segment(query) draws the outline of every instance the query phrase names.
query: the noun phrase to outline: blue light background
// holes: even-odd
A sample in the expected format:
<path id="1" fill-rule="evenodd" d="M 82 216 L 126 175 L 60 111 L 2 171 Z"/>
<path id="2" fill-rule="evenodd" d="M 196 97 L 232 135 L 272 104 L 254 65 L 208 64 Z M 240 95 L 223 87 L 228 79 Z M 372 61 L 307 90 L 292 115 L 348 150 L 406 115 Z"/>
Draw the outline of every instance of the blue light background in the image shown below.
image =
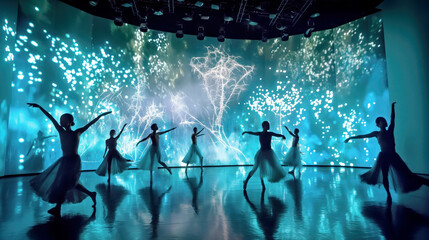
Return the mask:
<path id="1" fill-rule="evenodd" d="M 56 134 L 55 129 L 40 111 L 27 108 L 26 102 L 36 102 L 43 106 L 57 119 L 65 112 L 74 114 L 77 127 L 82 126 L 102 112 L 112 110 L 113 114 L 101 120 L 82 136 L 80 150 L 84 169 L 95 169 L 101 162 L 106 138 L 110 129 L 119 129 L 123 123 L 130 123 L 119 142 L 119 149 L 128 158 L 139 160 L 145 149 L 145 144 L 135 147 L 136 142 L 150 133 L 149 128 L 154 121 L 163 129 L 178 126 L 176 130 L 163 136 L 161 140 L 164 161 L 169 165 L 178 166 L 189 147 L 193 127 L 206 127 L 205 135 L 198 140 L 207 165 L 240 164 L 252 164 L 254 155 L 259 147 L 258 138 L 240 135 L 243 130 L 259 131 L 262 120 L 270 121 L 272 131 L 286 134 L 286 142 L 276 138 L 271 144 L 281 160 L 291 145 L 291 138 L 281 125 L 300 129 L 302 158 L 305 164 L 353 166 L 371 166 L 379 150 L 375 140 L 364 140 L 346 145 L 342 142 L 348 135 L 375 130 L 374 119 L 380 115 L 387 117 L 389 113 L 389 96 L 387 85 L 382 21 L 377 14 L 342 26 L 336 29 L 314 33 L 310 39 L 294 35 L 287 43 L 275 38 L 266 42 L 243 40 L 227 40 L 221 44 L 211 37 L 199 42 L 194 35 L 177 40 L 174 34 L 151 31 L 143 34 L 134 26 L 117 27 L 110 21 L 91 16 L 59 2 L 20 0 L 17 19 L 1 19 L 2 26 L 1 39 L 15 36 L 15 43 L 3 42 L 1 48 L 4 63 L 14 63 L 8 132 L 8 155 L 6 163 L 6 174 L 29 173 L 35 170 L 25 168 L 24 163 L 30 159 L 25 154 L 40 129 L 47 135 Z M 62 155 L 58 137 L 44 141 L 44 168 Z M 17 30 L 8 31 L 15 21 Z"/>

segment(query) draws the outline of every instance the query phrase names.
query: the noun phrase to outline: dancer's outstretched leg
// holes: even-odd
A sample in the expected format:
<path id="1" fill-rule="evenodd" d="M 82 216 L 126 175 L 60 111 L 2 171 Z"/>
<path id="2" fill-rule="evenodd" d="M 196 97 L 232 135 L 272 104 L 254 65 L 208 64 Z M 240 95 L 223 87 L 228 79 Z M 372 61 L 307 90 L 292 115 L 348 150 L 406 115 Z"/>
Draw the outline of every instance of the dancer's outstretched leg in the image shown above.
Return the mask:
<path id="1" fill-rule="evenodd" d="M 91 192 L 82 185 L 79 183 L 74 187 L 78 190 L 86 194 L 91 197 L 91 198 L 93 202 L 93 207 L 97 206 L 96 205 L 96 192 Z"/>
<path id="2" fill-rule="evenodd" d="M 57 217 L 61 216 L 61 207 L 62 203 L 57 203 L 57 205 L 55 207 L 48 210 L 48 213 L 52 215 Z"/>
<path id="3" fill-rule="evenodd" d="M 113 158 L 109 157 L 108 162 L 108 180 L 107 180 L 110 185 L 111 173 L 111 165 L 112 159 Z"/>
<path id="4" fill-rule="evenodd" d="M 187 163 L 186 166 L 185 171 L 185 175 L 187 172 L 187 171 L 189 163 Z"/>
<path id="5" fill-rule="evenodd" d="M 387 202 L 390 203 L 392 202 L 392 199 L 391 194 L 389 189 L 388 174 L 388 170 L 389 168 L 387 167 L 383 167 L 385 168 L 382 168 L 383 181 L 383 185 L 386 191 L 387 195 Z"/>
<path id="6" fill-rule="evenodd" d="M 296 166 L 294 166 L 292 170 L 287 173 L 294 175 L 294 173 Z"/>
<path id="7" fill-rule="evenodd" d="M 250 179 L 253 175 L 257 168 L 254 167 L 249 173 L 247 177 L 243 183 L 244 183 L 243 185 L 243 189 L 246 190 L 247 188 L 247 184 Z"/>
<path id="8" fill-rule="evenodd" d="M 169 171 L 170 175 L 172 175 L 171 169 L 163 162 L 161 161 L 158 162 Z"/>
<path id="9" fill-rule="evenodd" d="M 201 171 L 203 171 L 203 157 L 200 157 L 201 167 Z"/>

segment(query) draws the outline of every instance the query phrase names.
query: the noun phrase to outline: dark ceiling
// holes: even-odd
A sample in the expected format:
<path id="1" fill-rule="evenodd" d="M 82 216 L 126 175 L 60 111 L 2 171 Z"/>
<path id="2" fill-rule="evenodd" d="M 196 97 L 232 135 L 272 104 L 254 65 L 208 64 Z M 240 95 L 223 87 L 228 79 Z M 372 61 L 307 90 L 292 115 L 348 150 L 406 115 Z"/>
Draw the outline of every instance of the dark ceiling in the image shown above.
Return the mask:
<path id="1" fill-rule="evenodd" d="M 198 35 L 202 40 L 204 36 L 217 37 L 220 42 L 225 38 L 263 40 L 280 37 L 285 41 L 291 35 L 303 34 L 310 36 L 311 32 L 330 29 L 379 11 L 376 7 L 384 0 L 280 0 L 262 1 L 240 0 L 221 1 L 165 0 L 61 0 L 61 1 L 96 16 L 113 20 L 118 25 L 126 23 L 138 26 L 144 32 L 147 28 L 157 30 L 175 33 L 179 38 L 185 34 Z"/>

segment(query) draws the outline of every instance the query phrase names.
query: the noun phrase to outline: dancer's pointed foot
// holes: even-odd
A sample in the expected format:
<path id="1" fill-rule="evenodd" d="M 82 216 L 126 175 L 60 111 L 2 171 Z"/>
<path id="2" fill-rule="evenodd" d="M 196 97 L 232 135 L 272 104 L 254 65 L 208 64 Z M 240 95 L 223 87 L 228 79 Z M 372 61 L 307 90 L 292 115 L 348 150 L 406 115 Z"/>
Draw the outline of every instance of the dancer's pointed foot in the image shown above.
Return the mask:
<path id="1" fill-rule="evenodd" d="M 294 175 L 294 170 L 292 170 L 287 173 L 293 175 Z"/>
<path id="2" fill-rule="evenodd" d="M 48 209 L 48 213 L 52 215 L 57 217 L 61 216 L 61 208 L 57 206 L 53 208 L 52 207 L 49 211 Z"/>
<path id="3" fill-rule="evenodd" d="M 91 207 L 95 208 L 96 204 L 96 194 L 98 193 L 94 192 L 92 192 L 91 191 L 90 196 L 93 202 L 93 206 Z"/>
<path id="4" fill-rule="evenodd" d="M 108 183 L 109 185 L 110 183 L 110 179 L 109 177 L 107 181 Z"/>

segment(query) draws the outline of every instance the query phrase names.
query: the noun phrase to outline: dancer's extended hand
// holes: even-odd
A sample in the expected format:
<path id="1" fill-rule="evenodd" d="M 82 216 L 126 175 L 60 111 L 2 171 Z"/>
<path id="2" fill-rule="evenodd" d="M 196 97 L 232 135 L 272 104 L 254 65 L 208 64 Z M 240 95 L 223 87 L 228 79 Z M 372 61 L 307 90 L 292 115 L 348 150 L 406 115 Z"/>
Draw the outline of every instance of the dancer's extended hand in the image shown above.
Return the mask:
<path id="1" fill-rule="evenodd" d="M 344 140 L 344 143 L 348 143 L 350 140 L 350 138 L 348 138 Z"/>
<path id="2" fill-rule="evenodd" d="M 101 114 L 100 113 L 100 117 L 107 115 L 112 113 L 112 111 L 107 111 L 109 112 L 105 112 Z"/>
<path id="3" fill-rule="evenodd" d="M 36 103 L 28 103 L 27 104 L 29 107 L 40 108 L 42 107 L 38 104 Z"/>

